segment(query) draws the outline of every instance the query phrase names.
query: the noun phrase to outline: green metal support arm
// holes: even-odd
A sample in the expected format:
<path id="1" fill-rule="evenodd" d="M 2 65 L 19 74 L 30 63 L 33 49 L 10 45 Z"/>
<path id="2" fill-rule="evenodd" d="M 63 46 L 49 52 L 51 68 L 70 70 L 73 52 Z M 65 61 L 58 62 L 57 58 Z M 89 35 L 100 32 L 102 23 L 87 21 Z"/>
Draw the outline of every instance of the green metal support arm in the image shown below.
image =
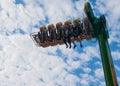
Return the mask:
<path id="1" fill-rule="evenodd" d="M 105 76 L 106 86 L 118 86 L 117 80 L 115 72 L 113 63 L 111 54 L 108 42 L 109 35 L 108 37 L 108 31 L 106 29 L 106 21 L 104 15 L 103 15 L 99 18 L 95 17 L 92 9 L 89 2 L 86 2 L 85 5 L 84 10 L 86 14 L 86 15 L 90 21 L 92 25 L 94 33 L 94 35 L 93 33 L 94 37 L 98 39 L 100 50 L 102 62 L 104 73 Z"/>

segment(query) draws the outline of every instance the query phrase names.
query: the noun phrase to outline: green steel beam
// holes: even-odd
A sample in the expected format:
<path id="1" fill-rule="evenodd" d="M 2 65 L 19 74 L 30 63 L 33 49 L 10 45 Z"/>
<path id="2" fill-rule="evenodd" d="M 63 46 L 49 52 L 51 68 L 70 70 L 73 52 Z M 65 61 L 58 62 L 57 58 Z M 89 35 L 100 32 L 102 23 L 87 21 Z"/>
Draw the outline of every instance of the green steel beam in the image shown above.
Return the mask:
<path id="1" fill-rule="evenodd" d="M 100 23 L 102 19 L 104 20 L 104 16 L 103 16 L 99 18 L 95 17 L 92 9 L 89 2 L 86 2 L 85 5 L 84 10 L 86 14 L 86 15 L 90 21 L 92 25 L 94 33 L 94 37 L 98 39 L 100 50 L 102 62 L 104 72 L 106 84 L 106 86 L 118 86 L 117 80 L 115 72 L 113 63 L 111 54 L 108 42 L 108 36 L 109 38 L 108 33 L 108 32 L 105 27 L 105 26 L 104 22 L 105 23 L 107 22 L 103 21 L 103 24 L 102 24 Z"/>
<path id="2" fill-rule="evenodd" d="M 115 73 L 112 59 L 109 46 L 107 38 L 106 40 L 103 34 L 98 36 L 98 40 L 100 48 L 101 55 L 102 59 L 103 69 L 104 69 L 104 73 L 106 80 L 105 78 L 106 82 L 106 86 L 118 86 L 116 77 Z"/>

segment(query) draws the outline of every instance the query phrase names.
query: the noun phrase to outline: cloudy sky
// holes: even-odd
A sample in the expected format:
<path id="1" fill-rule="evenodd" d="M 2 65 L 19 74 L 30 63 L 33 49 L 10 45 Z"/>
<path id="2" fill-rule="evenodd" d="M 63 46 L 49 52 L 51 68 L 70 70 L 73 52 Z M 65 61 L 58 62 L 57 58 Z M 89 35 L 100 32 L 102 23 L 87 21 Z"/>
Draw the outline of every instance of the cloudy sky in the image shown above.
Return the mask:
<path id="1" fill-rule="evenodd" d="M 89 1 L 92 5 L 96 16 L 100 16 L 101 14 L 105 15 L 108 21 L 108 28 L 110 36 L 109 40 L 110 48 L 112 53 L 112 57 L 115 65 L 115 69 L 119 85 L 120 85 L 120 34 L 120 10 L 119 12 L 120 6 L 120 0 L 0 0 L 0 86 L 105 86 L 105 82 L 101 59 L 99 50 L 98 41 L 94 39 L 90 41 L 85 40 L 82 42 L 84 47 L 81 49 L 79 43 L 76 42 L 78 48 L 74 49 L 66 49 L 64 45 L 59 45 L 52 47 L 44 48 L 40 47 L 36 47 L 29 34 L 33 32 L 39 31 L 39 27 L 43 25 L 47 25 L 51 23 L 55 24 L 60 21 L 63 22 L 69 18 L 72 22 L 74 18 L 78 18 L 83 19 L 84 14 L 83 10 L 85 1 Z"/>

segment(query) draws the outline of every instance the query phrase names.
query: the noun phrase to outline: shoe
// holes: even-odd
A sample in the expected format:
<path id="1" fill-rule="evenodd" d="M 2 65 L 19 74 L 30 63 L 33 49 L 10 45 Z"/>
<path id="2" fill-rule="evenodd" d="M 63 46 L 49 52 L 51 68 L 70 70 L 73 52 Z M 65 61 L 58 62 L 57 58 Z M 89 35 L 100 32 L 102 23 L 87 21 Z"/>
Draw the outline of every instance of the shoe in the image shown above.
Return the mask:
<path id="1" fill-rule="evenodd" d="M 68 48 L 68 45 L 65 47 Z"/>
<path id="2" fill-rule="evenodd" d="M 76 46 L 75 44 L 73 48 L 74 48 L 75 50 Z"/>
<path id="3" fill-rule="evenodd" d="M 72 46 L 68 47 L 71 48 L 71 47 Z"/>
<path id="4" fill-rule="evenodd" d="M 81 48 L 84 46 L 80 45 Z"/>

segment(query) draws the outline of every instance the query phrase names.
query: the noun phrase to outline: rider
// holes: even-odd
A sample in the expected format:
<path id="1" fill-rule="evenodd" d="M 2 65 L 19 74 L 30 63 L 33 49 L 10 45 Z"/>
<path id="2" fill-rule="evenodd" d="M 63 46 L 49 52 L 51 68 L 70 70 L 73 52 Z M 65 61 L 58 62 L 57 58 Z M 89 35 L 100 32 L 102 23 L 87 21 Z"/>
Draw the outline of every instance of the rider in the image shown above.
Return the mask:
<path id="1" fill-rule="evenodd" d="M 84 17 L 83 22 L 84 26 L 83 24 L 86 34 L 87 35 L 92 35 L 92 31 L 93 33 L 92 28 L 92 27 L 90 22 L 88 18 L 86 17 Z"/>
<path id="2" fill-rule="evenodd" d="M 81 28 L 81 23 L 79 18 L 78 18 L 74 20 L 73 23 L 73 29 L 74 37 L 77 37 L 83 33 L 82 26 Z"/>
<path id="3" fill-rule="evenodd" d="M 71 48 L 71 40 L 73 35 L 72 31 L 73 33 L 72 29 L 72 26 L 70 21 L 69 20 L 64 23 L 63 34 L 63 40 L 66 45 L 66 48 L 68 48 L 67 41 L 69 44 L 69 48 Z M 76 45 L 73 40 L 74 47 L 73 48 L 77 47 L 76 46 Z"/>
<path id="4" fill-rule="evenodd" d="M 49 24 L 51 25 L 48 25 L 49 37 L 49 41 L 53 42 L 51 41 L 56 40 L 56 29 L 53 24 Z"/>
<path id="5" fill-rule="evenodd" d="M 82 25 L 80 20 L 81 19 L 77 18 L 73 21 L 73 33 L 74 37 L 77 37 L 82 35 L 83 33 Z M 80 42 L 80 46 L 82 47 L 81 40 Z"/>
<path id="6" fill-rule="evenodd" d="M 62 22 L 58 22 L 56 25 L 57 33 L 57 40 L 61 40 L 63 35 L 63 33 L 62 35 L 63 29 L 62 25 L 63 27 Z"/>
<path id="7" fill-rule="evenodd" d="M 48 40 L 48 33 L 46 27 L 47 26 L 44 26 L 40 27 L 41 36 L 40 34 L 41 41 L 40 39 L 41 43 L 43 43 Z"/>

